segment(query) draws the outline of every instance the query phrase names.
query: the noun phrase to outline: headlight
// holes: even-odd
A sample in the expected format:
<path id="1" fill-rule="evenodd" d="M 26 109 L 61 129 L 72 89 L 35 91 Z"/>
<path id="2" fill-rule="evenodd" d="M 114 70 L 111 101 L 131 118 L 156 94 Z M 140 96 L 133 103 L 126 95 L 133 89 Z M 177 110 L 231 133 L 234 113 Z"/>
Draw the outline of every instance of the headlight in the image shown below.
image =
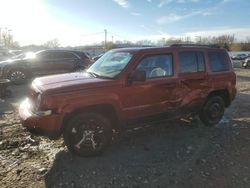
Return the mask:
<path id="1" fill-rule="evenodd" d="M 43 116 L 47 116 L 52 114 L 52 110 L 48 110 L 44 111 L 39 111 L 35 113 L 36 115 Z"/>
<path id="2" fill-rule="evenodd" d="M 41 94 L 39 94 L 36 99 L 35 104 L 35 110 L 37 111 L 39 108 L 41 104 L 41 100 L 42 100 Z"/>

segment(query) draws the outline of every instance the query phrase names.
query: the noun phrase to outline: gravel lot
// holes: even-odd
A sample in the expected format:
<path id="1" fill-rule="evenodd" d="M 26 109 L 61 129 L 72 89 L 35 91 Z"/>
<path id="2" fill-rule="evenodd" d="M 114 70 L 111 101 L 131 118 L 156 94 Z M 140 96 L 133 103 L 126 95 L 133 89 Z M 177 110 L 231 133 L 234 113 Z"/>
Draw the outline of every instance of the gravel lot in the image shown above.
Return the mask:
<path id="1" fill-rule="evenodd" d="M 5 100 L 0 100 L 0 187 L 182 187 L 226 187 L 249 188 L 250 186 L 250 70 L 236 68 L 238 93 L 236 99 L 226 113 L 220 124 L 215 127 L 211 128 L 203 126 L 200 121 L 192 122 L 188 122 L 183 120 L 169 121 L 156 125 L 128 131 L 120 137 L 114 140 L 112 144 L 102 156 L 91 158 L 82 158 L 75 156 L 68 152 L 61 139 L 52 141 L 44 137 L 40 137 L 32 135 L 23 128 L 20 123 L 16 108 L 18 104 L 25 96 L 27 86 L 10 87 L 13 93 L 12 97 Z"/>

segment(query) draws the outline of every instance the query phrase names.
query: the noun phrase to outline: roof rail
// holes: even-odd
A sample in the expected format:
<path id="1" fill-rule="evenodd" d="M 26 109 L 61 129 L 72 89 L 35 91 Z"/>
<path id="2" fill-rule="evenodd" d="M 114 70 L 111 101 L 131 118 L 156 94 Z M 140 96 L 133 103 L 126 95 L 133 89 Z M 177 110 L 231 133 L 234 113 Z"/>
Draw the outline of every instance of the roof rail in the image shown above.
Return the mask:
<path id="1" fill-rule="evenodd" d="M 172 47 L 201 47 L 216 48 L 222 48 L 220 46 L 215 44 L 211 45 L 196 44 L 173 44 L 169 46 Z"/>

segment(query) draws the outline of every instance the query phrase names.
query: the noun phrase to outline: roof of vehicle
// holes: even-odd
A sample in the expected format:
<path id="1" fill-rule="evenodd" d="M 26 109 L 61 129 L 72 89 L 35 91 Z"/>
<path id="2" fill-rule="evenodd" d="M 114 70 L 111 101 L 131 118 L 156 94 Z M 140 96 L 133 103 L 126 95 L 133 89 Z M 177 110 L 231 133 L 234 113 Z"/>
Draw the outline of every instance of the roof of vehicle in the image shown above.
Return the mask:
<path id="1" fill-rule="evenodd" d="M 70 50 L 66 49 L 44 49 L 46 50 L 42 50 L 40 51 L 45 51 L 58 52 L 77 52 L 86 53 L 84 51 L 76 50 L 68 49 Z"/>
<path id="2" fill-rule="evenodd" d="M 78 50 L 76 50 L 68 49 L 70 50 L 66 49 L 44 49 L 46 50 L 41 50 L 36 52 L 36 53 L 47 52 L 68 52 L 77 54 L 77 55 L 82 57 L 83 56 L 86 58 L 90 58 L 88 54 L 86 52 Z"/>
<path id="3" fill-rule="evenodd" d="M 119 48 L 111 50 L 113 51 L 119 51 L 134 52 L 143 51 L 148 52 L 146 51 L 151 51 L 152 49 L 157 51 L 157 50 L 179 48 L 194 48 L 198 49 L 196 48 L 205 49 L 218 49 L 223 50 L 225 49 L 217 45 L 205 45 L 189 44 L 174 44 L 169 46 L 163 47 L 139 47 L 123 48 Z"/>

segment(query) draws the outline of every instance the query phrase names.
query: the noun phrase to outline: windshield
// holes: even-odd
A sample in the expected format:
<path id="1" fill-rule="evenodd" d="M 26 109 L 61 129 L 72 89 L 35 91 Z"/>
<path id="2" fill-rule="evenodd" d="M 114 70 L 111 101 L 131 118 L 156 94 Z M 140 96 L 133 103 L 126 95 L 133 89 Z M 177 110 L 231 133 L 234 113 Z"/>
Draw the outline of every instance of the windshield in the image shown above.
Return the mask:
<path id="1" fill-rule="evenodd" d="M 134 54 L 132 54 L 128 52 L 117 52 L 111 51 L 106 53 L 91 66 L 87 71 L 89 73 L 97 77 L 114 78 L 118 75 L 120 74 L 120 73 L 125 67 L 131 59 L 133 55 Z"/>

